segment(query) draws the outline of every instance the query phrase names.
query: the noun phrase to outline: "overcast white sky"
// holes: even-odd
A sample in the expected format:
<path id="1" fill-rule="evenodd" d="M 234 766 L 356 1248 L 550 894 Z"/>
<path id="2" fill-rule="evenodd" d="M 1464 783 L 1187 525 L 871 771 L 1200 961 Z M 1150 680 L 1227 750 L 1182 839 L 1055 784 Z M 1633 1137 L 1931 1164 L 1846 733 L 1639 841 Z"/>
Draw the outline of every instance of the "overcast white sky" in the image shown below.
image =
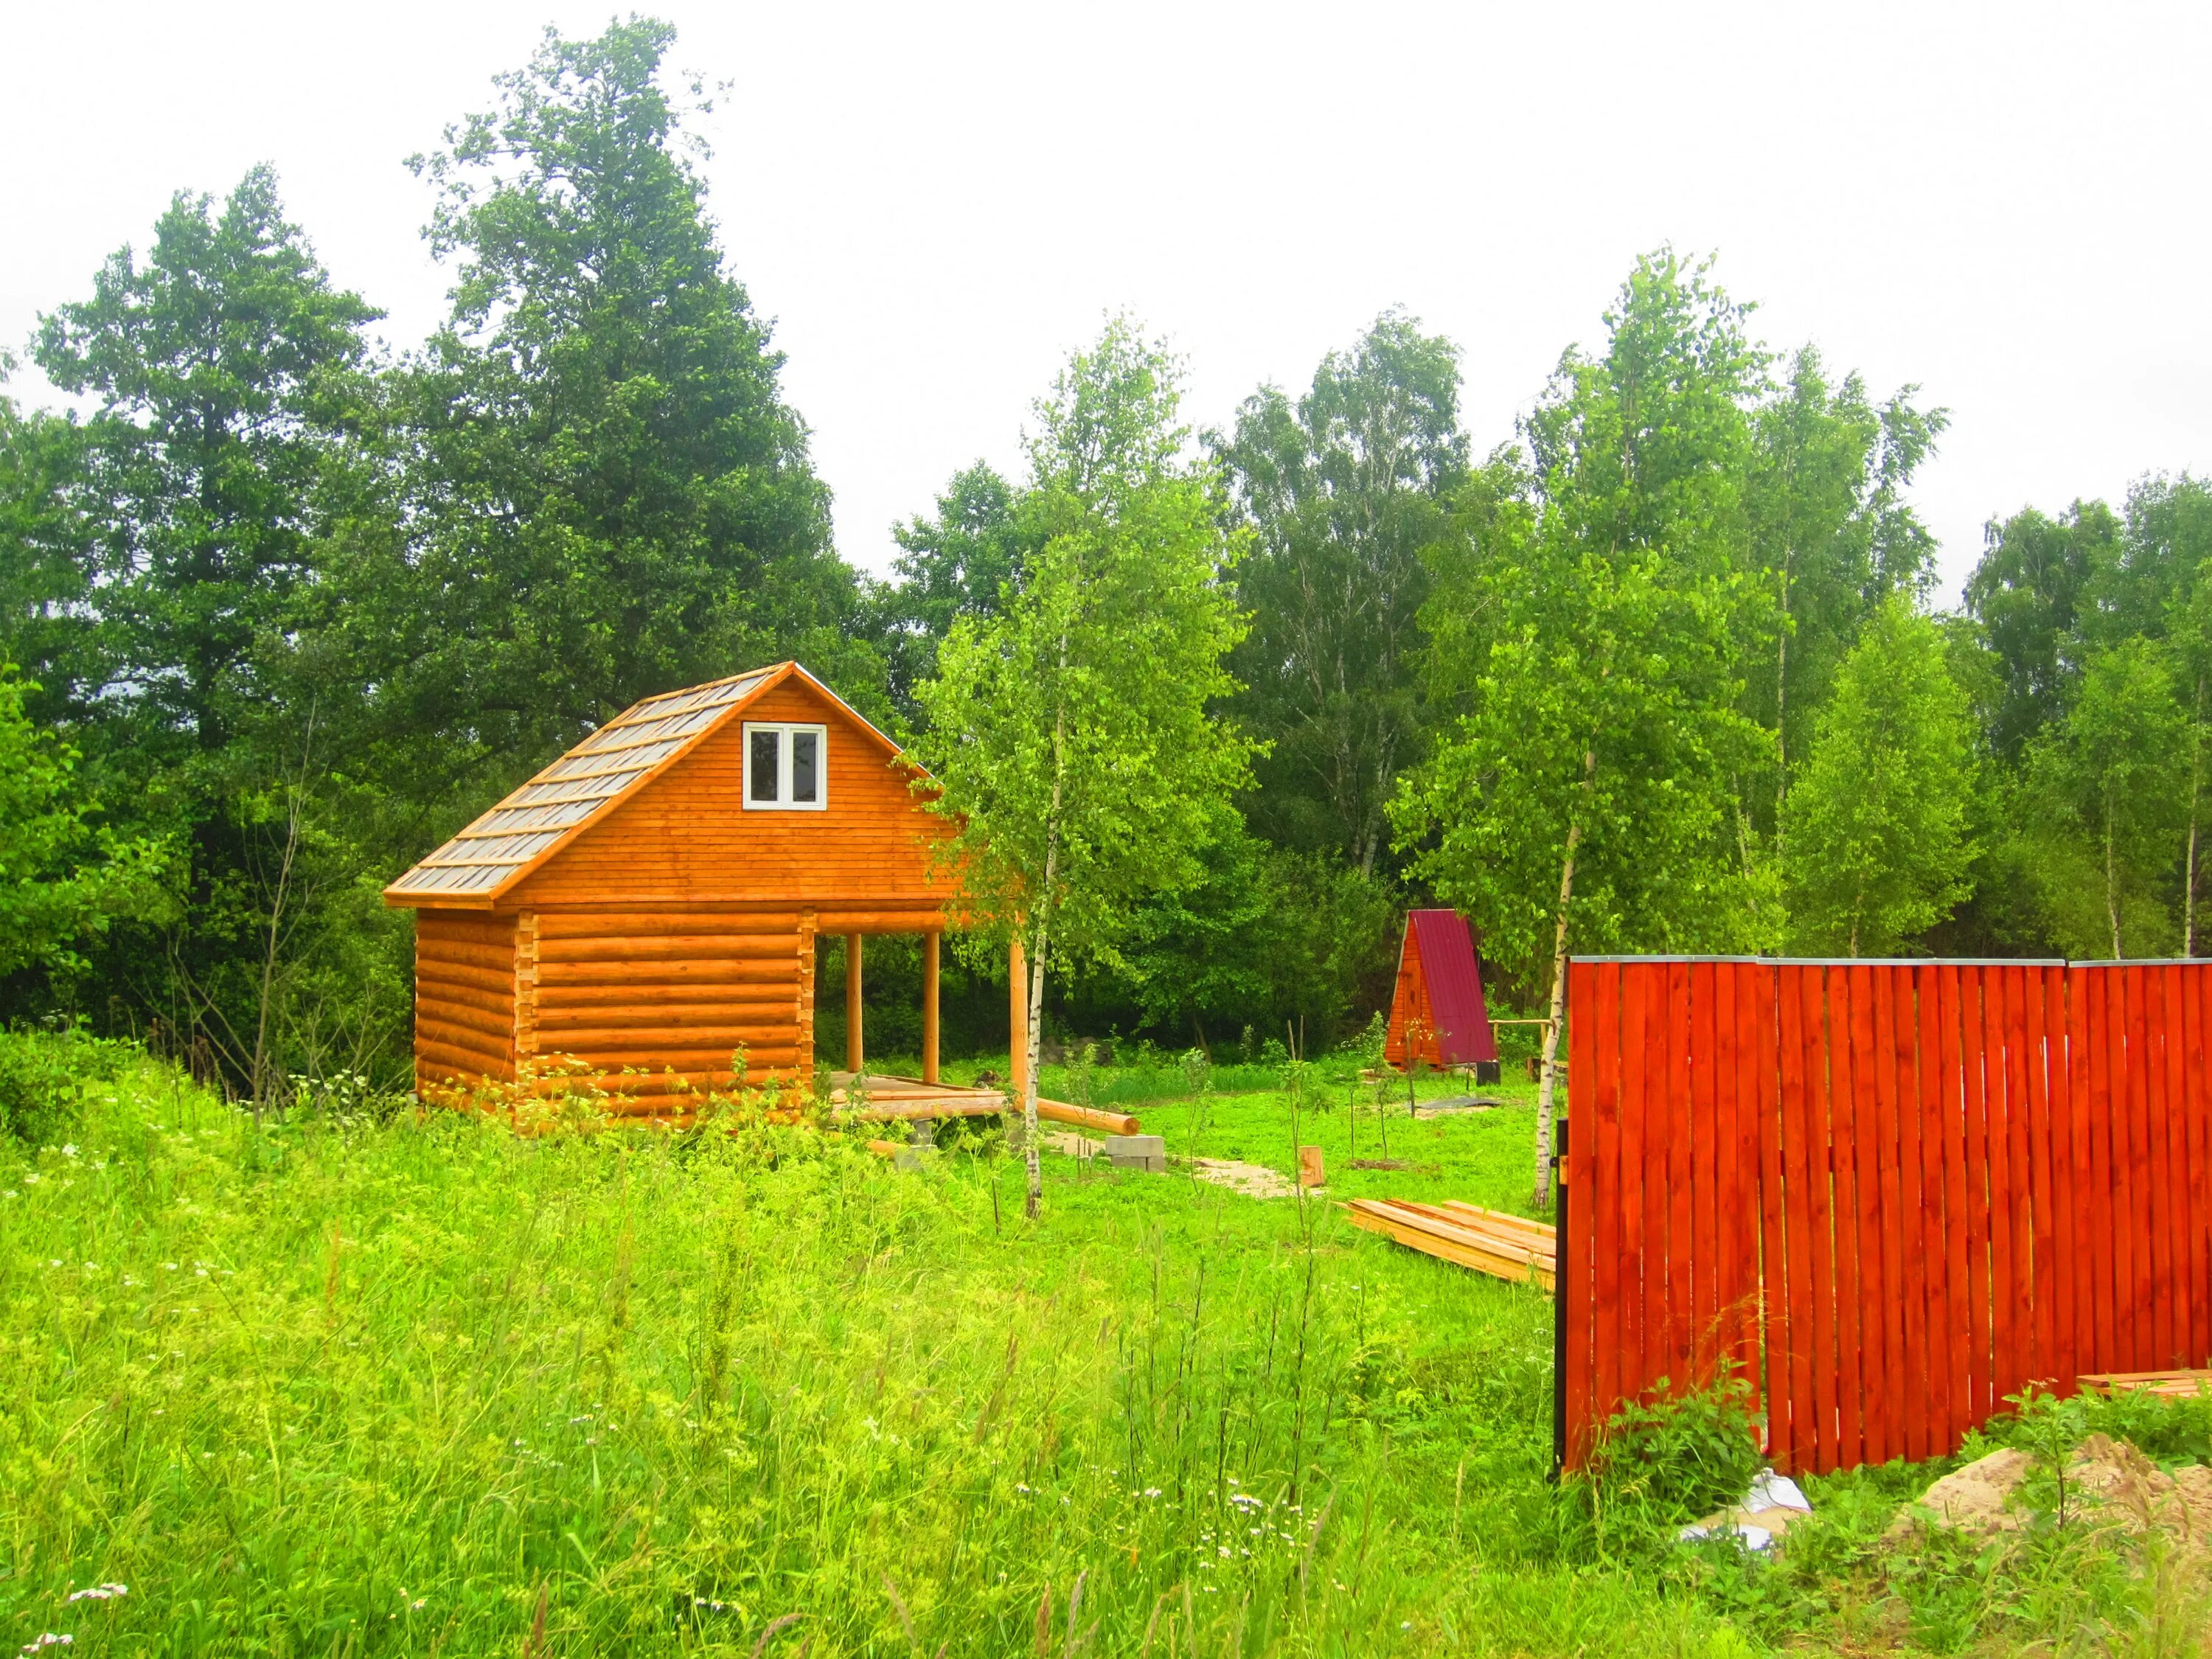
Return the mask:
<path id="1" fill-rule="evenodd" d="M 1777 346 L 1810 339 L 1881 392 L 1910 380 L 1954 417 L 1919 500 L 1942 540 L 1947 587 L 1972 567 L 1989 515 L 2121 491 L 2145 470 L 2212 470 L 2212 217 L 2206 206 L 2212 6 L 2199 3 L 1498 4 L 738 5 L 671 0 L 678 65 L 736 83 L 710 125 L 712 202 L 731 260 L 789 356 L 787 393 L 811 424 L 847 556 L 880 570 L 892 552 L 887 529 L 978 454 L 1012 466 L 1026 405 L 1108 308 L 1130 308 L 1189 357 L 1194 420 L 1220 421 L 1262 380 L 1295 386 L 1383 307 L 1401 303 L 1464 349 L 1466 422 L 1478 453 L 1507 436 L 1568 342 L 1586 339 L 1636 252 L 1662 243 L 1720 254 L 1719 273 Z M 386 338 L 411 344 L 441 312 L 447 280 L 418 239 L 428 194 L 400 166 L 453 118 L 490 104 L 489 76 L 526 59 L 544 24 L 592 33 L 610 9 L 568 0 L 387 0 L 380 5 L 0 3 L 0 343 L 20 347 L 40 311 L 83 294 L 102 256 L 146 233 L 174 189 L 222 191 L 264 159 L 335 276 L 387 311 Z M 27 371 L 15 394 L 47 398 Z"/>

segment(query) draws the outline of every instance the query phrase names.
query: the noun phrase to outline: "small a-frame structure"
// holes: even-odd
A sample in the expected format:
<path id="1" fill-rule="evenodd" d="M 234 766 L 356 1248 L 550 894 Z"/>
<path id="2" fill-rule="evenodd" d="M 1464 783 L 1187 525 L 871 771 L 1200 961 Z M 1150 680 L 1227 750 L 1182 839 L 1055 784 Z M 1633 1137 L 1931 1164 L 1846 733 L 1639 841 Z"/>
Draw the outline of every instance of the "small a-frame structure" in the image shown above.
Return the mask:
<path id="1" fill-rule="evenodd" d="M 1391 1066 L 1404 1070 L 1414 1056 L 1435 1068 L 1498 1061 L 1499 1053 L 1487 1013 L 1473 938 L 1464 917 L 1448 908 L 1416 909 L 1408 914 L 1385 1042 L 1384 1059 Z"/>
<path id="2" fill-rule="evenodd" d="M 743 1054 L 749 1081 L 810 1079 L 814 1068 L 815 948 L 823 934 L 847 939 L 848 1071 L 862 1073 L 860 941 L 870 933 L 924 936 L 924 1081 L 937 1084 L 939 943 L 955 889 L 929 854 L 947 828 L 915 798 L 897 746 L 797 664 L 790 662 L 645 700 L 616 716 L 387 887 L 385 902 L 417 911 L 415 1056 L 418 1091 L 429 1097 L 519 1080 L 541 1062 L 575 1062 L 608 1077 L 630 1111 L 667 1110 L 669 1094 L 731 1084 L 733 1056 Z"/>

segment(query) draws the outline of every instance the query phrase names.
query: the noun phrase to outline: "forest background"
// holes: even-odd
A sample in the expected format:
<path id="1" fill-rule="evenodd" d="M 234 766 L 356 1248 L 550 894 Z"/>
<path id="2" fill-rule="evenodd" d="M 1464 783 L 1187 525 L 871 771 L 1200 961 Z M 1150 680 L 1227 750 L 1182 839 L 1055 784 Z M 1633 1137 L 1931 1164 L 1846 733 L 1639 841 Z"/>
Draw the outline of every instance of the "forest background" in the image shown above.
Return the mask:
<path id="1" fill-rule="evenodd" d="M 724 262 L 662 62 L 672 32 L 647 20 L 545 47 L 415 167 L 434 201 L 427 234 L 453 276 L 450 318 L 413 350 L 377 349 L 373 303 L 333 285 L 263 168 L 222 199 L 179 193 L 143 249 L 125 248 L 46 316 L 27 353 L 76 410 L 0 410 L 0 1015 L 144 1034 L 241 1092 L 406 1076 L 412 918 L 380 904 L 386 881 L 596 725 L 641 696 L 794 656 L 896 737 L 921 736 L 939 642 L 1016 605 L 1044 534 L 1035 481 L 973 465 L 903 526 L 888 580 L 844 563 L 769 331 Z M 2094 500 L 1994 520 L 1958 611 L 1936 607 L 1936 549 L 1910 498 L 1948 423 L 1912 386 L 1880 393 L 1808 347 L 1771 352 L 1708 265 L 1661 249 L 1636 262 L 1592 344 L 1566 349 L 1551 384 L 1511 434 L 1463 431 L 1455 347 L 1395 311 L 1321 362 L 1306 388 L 1259 387 L 1221 428 L 1170 434 L 1216 506 L 1218 580 L 1244 617 L 1214 719 L 1256 743 L 1252 788 L 1220 800 L 1195 872 L 1136 907 L 1111 950 L 1054 993 L 1053 1029 L 1221 1050 L 1299 1031 L 1316 1048 L 1362 1028 L 1387 998 L 1403 908 L 1436 901 L 1468 911 L 1503 1000 L 1540 1003 L 1569 950 L 2081 956 L 2194 954 L 2212 617 L 2212 488 L 2148 471 L 2118 507 Z M 947 1045 L 1003 1042 L 1006 994 L 981 958 L 947 974 Z M 894 948 L 870 954 L 873 1046 L 911 1046 L 918 975 Z"/>

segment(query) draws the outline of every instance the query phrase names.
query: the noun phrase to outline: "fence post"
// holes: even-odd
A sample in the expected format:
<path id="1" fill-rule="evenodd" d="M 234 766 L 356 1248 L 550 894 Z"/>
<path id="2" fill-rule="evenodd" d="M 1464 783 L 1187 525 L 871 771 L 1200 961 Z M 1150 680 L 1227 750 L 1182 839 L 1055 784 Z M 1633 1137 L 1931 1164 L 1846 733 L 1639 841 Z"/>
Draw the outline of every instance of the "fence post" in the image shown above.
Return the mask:
<path id="1" fill-rule="evenodd" d="M 1563 1474 L 1567 1449 L 1567 1322 L 1573 1284 L 1569 1206 L 1571 1201 L 1571 1183 L 1567 1180 L 1570 1120 L 1563 1115 L 1554 1124 L 1553 1170 L 1556 1232 L 1555 1236 L 1553 1376 L 1553 1454 L 1550 1480 L 1556 1484 Z"/>

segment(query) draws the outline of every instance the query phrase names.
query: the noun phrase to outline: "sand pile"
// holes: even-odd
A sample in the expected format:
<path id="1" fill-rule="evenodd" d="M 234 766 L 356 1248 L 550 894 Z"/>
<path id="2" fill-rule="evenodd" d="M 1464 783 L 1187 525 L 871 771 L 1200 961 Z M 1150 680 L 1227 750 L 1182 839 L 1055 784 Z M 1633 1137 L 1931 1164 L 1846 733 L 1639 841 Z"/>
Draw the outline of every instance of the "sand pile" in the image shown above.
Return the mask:
<path id="1" fill-rule="evenodd" d="M 2193 1464 L 2170 1476 L 2134 1446 L 2099 1433 L 2089 1437 L 2073 1452 L 2065 1470 L 2063 1499 L 2065 1522 L 2117 1526 L 2134 1534 L 2156 1528 L 2192 1548 L 2212 1547 L 2212 1468 Z M 2033 1454 L 2007 1448 L 1989 1455 L 1936 1481 L 1917 1503 L 1902 1510 L 1887 1534 L 1893 1540 L 1907 1535 L 1921 1522 L 1980 1534 L 2016 1531 L 2029 1524 L 2033 1516 L 2021 1501 L 2021 1488 L 2036 1467 Z"/>

